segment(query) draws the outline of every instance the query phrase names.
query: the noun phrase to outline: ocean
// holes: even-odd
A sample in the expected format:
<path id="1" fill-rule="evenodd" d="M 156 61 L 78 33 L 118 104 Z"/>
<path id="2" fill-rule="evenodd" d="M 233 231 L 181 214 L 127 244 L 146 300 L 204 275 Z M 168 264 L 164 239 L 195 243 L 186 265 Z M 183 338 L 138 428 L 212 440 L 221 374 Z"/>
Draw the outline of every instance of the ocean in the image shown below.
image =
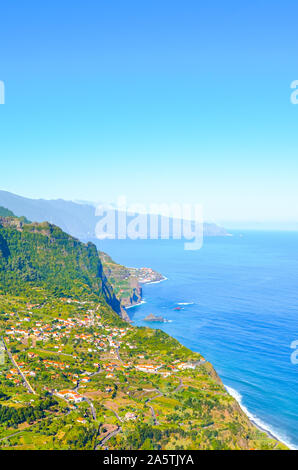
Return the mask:
<path id="1" fill-rule="evenodd" d="M 239 402 L 250 418 L 291 447 L 298 449 L 298 366 L 291 363 L 291 343 L 298 339 L 298 232 L 232 231 L 233 237 L 206 238 L 200 251 L 184 251 L 182 240 L 108 240 L 97 242 L 98 247 L 107 252 L 119 263 L 137 267 L 151 267 L 164 275 L 168 280 L 143 286 L 143 303 L 128 310 L 134 325 L 145 325 L 164 330 L 189 348 L 202 354 L 216 369 L 227 389 Z M 170 321 L 166 323 L 146 323 L 143 319 L 150 313 L 162 316 Z"/>

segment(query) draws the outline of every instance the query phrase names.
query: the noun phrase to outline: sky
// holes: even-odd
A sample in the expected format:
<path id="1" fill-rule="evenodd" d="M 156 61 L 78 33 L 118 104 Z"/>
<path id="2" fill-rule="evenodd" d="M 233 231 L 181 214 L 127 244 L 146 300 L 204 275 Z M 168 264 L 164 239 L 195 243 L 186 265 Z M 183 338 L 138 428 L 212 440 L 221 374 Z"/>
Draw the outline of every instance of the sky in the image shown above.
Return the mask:
<path id="1" fill-rule="evenodd" d="M 130 203 L 181 203 L 202 204 L 206 218 L 235 227 L 239 226 L 298 227 L 298 106 L 291 103 L 291 83 L 298 78 L 298 0 L 256 0 L 249 2 L 215 0 L 211 2 L 163 0 L 55 1 L 48 2 L 16 0 L 1 4 L 0 53 L 0 78 L 5 84 L 5 104 L 0 106 L 0 189 L 33 198 L 63 198 L 68 200 L 113 201 L 124 194 Z"/>

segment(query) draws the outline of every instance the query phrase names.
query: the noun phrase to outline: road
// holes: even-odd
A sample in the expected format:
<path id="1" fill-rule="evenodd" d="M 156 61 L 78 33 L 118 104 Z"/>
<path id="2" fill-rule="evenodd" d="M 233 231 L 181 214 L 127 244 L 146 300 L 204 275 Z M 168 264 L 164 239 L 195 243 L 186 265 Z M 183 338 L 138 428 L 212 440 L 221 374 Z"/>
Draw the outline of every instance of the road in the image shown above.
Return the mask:
<path id="1" fill-rule="evenodd" d="M 120 362 L 123 362 L 120 356 L 120 351 L 119 353 L 120 349 L 120 347 L 119 345 L 117 349 L 116 347 L 116 351 L 117 357 Z"/>
<path id="2" fill-rule="evenodd" d="M 36 351 L 43 352 L 49 354 L 49 355 L 53 354 L 60 355 L 58 356 L 62 355 L 67 356 L 73 358 L 74 356 L 70 354 L 61 352 L 48 350 L 42 349 L 36 349 Z M 80 358 L 77 359 L 81 360 Z"/>
<path id="3" fill-rule="evenodd" d="M 101 447 L 109 440 L 123 430 L 122 429 L 120 426 L 117 429 L 109 433 L 106 437 L 102 439 L 98 445 L 96 446 L 95 450 L 98 450 L 98 447 L 101 446 Z"/>
<path id="4" fill-rule="evenodd" d="M 37 425 L 42 421 L 51 417 L 47 416 L 44 418 L 39 420 L 27 427 L 19 431 L 14 432 L 14 433 L 1 438 L 0 437 L 0 441 L 2 441 L 23 433 L 27 431 L 32 429 L 33 427 Z M 62 417 L 60 416 L 56 416 L 52 418 L 54 419 L 52 420 L 56 420 Z M 66 416 L 72 411 L 68 411 L 68 412 L 63 415 Z"/>
<path id="5" fill-rule="evenodd" d="M 87 401 L 90 407 L 92 416 L 95 421 L 96 419 L 96 412 L 95 408 L 91 399 L 83 395 L 85 400 Z M 91 377 L 92 377 L 100 373 L 101 373 L 101 369 L 99 365 L 98 371 L 93 373 L 88 376 Z M 78 388 L 79 390 L 81 380 L 78 380 L 77 383 L 76 387 L 74 389 L 75 392 L 78 392 Z"/>
<path id="6" fill-rule="evenodd" d="M 96 420 L 96 411 L 92 401 L 89 398 L 85 397 L 84 397 L 85 399 L 88 403 L 90 407 L 93 419 Z"/>
<path id="7" fill-rule="evenodd" d="M 181 378 L 177 378 L 179 379 L 179 384 L 175 390 L 172 392 L 175 393 L 177 392 L 184 386 Z"/>
<path id="8" fill-rule="evenodd" d="M 158 425 L 160 423 L 157 420 L 156 414 L 152 406 L 148 404 L 151 401 L 164 395 L 163 394 L 163 393 L 159 391 L 159 393 L 153 397 L 152 398 L 148 398 L 145 402 L 145 403 L 149 408 L 151 412 L 152 417 L 154 421 L 154 425 Z"/>
<path id="9" fill-rule="evenodd" d="M 193 363 L 193 364 L 197 367 L 207 362 L 205 359 L 200 359 L 202 360 L 199 360 Z"/>
<path id="10" fill-rule="evenodd" d="M 158 423 L 157 418 L 154 410 L 152 406 L 150 405 L 148 405 L 149 408 L 151 412 L 152 417 L 154 421 L 154 425 L 159 425 L 159 421 Z"/>
<path id="11" fill-rule="evenodd" d="M 23 429 L 22 431 L 18 431 L 5 437 L 1 438 L 0 437 L 0 441 L 2 441 L 6 439 L 8 439 L 21 433 L 25 431 Z M 28 429 L 27 427 L 26 431 Z"/>
<path id="12" fill-rule="evenodd" d="M 106 404 L 103 404 L 104 407 L 108 410 L 114 413 L 114 414 L 118 420 L 118 421 L 123 422 L 122 417 L 121 419 L 117 412 L 113 409 L 108 407 Z"/>
<path id="13" fill-rule="evenodd" d="M 34 390 L 31 386 L 29 382 L 26 378 L 22 371 L 13 357 L 6 344 L 3 339 L 3 343 L 6 351 L 11 361 L 17 370 L 19 374 L 22 378 L 25 385 L 29 392 L 29 393 L 36 394 L 36 393 Z"/>

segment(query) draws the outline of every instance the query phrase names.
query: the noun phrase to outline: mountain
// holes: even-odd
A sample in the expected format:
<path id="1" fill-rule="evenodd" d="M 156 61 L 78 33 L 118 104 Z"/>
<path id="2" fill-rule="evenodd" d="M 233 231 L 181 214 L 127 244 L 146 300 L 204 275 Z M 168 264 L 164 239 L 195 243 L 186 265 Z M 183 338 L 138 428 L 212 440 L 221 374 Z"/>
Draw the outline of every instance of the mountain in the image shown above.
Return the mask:
<path id="1" fill-rule="evenodd" d="M 96 247 L 90 242 L 85 244 L 64 232 L 58 227 L 47 222 L 39 223 L 29 223 L 23 218 L 9 216 L 0 218 L 0 293 L 6 294 L 11 292 L 18 294 L 37 287 L 57 297 L 67 296 L 93 299 L 104 298 L 108 305 L 112 307 L 115 312 L 127 319 L 126 314 L 115 295 L 112 288 L 105 275 Z"/>
<path id="2" fill-rule="evenodd" d="M 33 221 L 38 222 L 42 222 L 47 221 L 60 227 L 66 232 L 81 240 L 87 241 L 91 241 L 95 239 L 95 228 L 100 218 L 95 215 L 95 206 L 90 203 L 66 201 L 62 199 L 53 200 L 37 199 L 33 199 L 22 197 L 6 191 L 0 191 L 0 205 L 12 211 L 18 216 L 24 216 Z M 213 223 L 204 223 L 204 236 L 224 236 L 228 235 L 226 230 Z M 171 226 L 173 220 L 171 218 Z"/>
<path id="3" fill-rule="evenodd" d="M 26 289 L 38 281 L 40 286 L 50 286 L 50 290 L 60 296 L 71 295 L 81 296 L 85 293 L 94 292 L 97 296 L 102 290 L 108 304 L 127 321 L 128 317 L 123 308 L 141 302 L 142 292 L 138 277 L 138 271 L 115 263 L 107 254 L 97 251 L 96 246 L 89 242 L 85 244 L 68 235 L 56 226 L 47 222 L 37 223 L 31 223 L 24 217 L 16 217 L 13 212 L 0 206 L 0 271 L 1 289 L 12 289 L 16 292 Z M 163 277 L 149 269 L 153 281 Z M 86 272 L 94 274 L 91 278 L 86 279 Z M 5 281 L 9 274 L 9 284 Z M 74 279 L 76 287 L 74 291 Z"/>
<path id="4" fill-rule="evenodd" d="M 25 216 L 30 220 L 37 222 L 42 222 L 47 221 L 60 227 L 68 233 L 80 239 L 82 238 L 86 239 L 95 237 L 94 230 L 97 220 L 95 216 L 95 209 L 91 205 L 74 203 L 70 201 L 65 201 L 61 199 L 54 200 L 36 199 L 31 199 L 23 197 L 4 191 L 0 191 L 0 205 L 12 211 L 17 216 Z"/>

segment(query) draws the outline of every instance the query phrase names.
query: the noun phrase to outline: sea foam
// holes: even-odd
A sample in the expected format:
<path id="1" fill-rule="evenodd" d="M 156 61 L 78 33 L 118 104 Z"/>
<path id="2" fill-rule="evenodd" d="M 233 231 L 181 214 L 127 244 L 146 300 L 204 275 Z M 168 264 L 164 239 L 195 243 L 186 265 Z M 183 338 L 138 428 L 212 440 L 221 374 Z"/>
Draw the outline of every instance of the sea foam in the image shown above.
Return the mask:
<path id="1" fill-rule="evenodd" d="M 298 447 L 294 446 L 292 443 L 287 440 L 288 438 L 283 436 L 282 434 L 278 432 L 253 414 L 251 413 L 243 403 L 243 398 L 241 394 L 237 391 L 231 387 L 224 385 L 226 390 L 238 403 L 243 412 L 244 412 L 253 423 L 263 431 L 269 433 L 292 450 L 298 450 Z"/>
<path id="2" fill-rule="evenodd" d="M 145 304 L 146 302 L 145 300 L 141 300 L 141 301 L 133 305 L 125 307 L 126 310 L 129 309 L 140 306 L 141 304 Z"/>

